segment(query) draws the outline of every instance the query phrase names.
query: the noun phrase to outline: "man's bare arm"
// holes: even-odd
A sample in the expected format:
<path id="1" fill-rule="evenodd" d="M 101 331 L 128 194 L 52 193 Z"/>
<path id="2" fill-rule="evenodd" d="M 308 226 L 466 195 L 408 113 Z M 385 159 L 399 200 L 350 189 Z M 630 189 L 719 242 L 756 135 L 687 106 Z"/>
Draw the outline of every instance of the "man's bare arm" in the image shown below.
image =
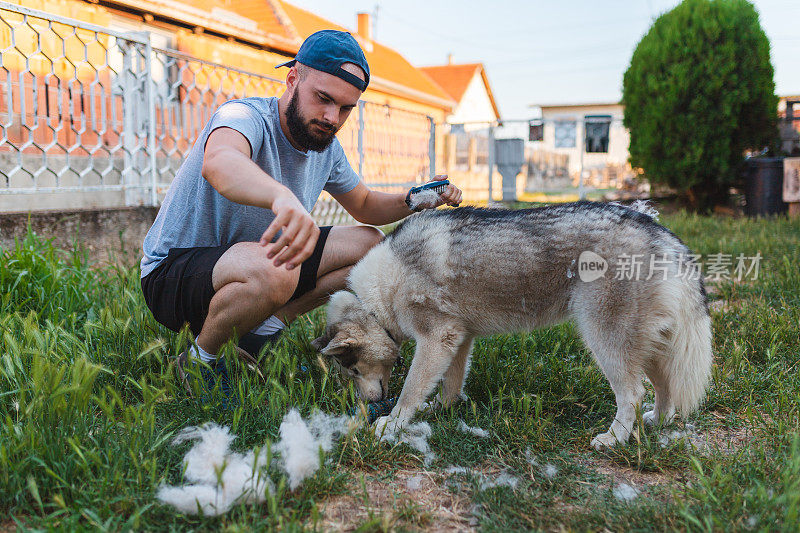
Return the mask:
<path id="1" fill-rule="evenodd" d="M 295 268 L 312 254 L 319 234 L 319 228 L 293 193 L 266 173 L 251 160 L 251 148 L 246 137 L 234 129 L 222 127 L 215 130 L 210 134 L 205 146 L 202 175 L 222 196 L 236 203 L 271 209 L 276 217 L 262 235 L 260 243 L 267 248 L 267 257 L 274 258 L 275 267 L 285 263 L 287 269 Z M 273 244 L 269 243 L 282 230 L 281 237 Z"/>
<path id="2" fill-rule="evenodd" d="M 271 208 L 274 200 L 279 196 L 292 193 L 284 186 L 273 179 L 251 160 L 251 147 L 246 137 L 234 129 L 223 127 L 214 130 L 209 136 L 205 146 L 202 170 L 202 176 L 222 195 L 235 203 L 266 208 Z"/>

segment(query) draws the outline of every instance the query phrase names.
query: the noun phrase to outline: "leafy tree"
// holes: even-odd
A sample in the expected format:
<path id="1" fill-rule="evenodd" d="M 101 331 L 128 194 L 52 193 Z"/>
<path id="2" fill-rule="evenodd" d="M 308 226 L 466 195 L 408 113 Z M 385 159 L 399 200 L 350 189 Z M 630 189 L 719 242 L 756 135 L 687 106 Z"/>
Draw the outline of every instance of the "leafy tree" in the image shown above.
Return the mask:
<path id="1" fill-rule="evenodd" d="M 624 125 L 630 130 L 630 161 L 633 166 L 642 168 L 651 183 L 667 185 L 686 194 L 694 207 L 704 209 L 727 199 L 727 190 L 739 180 L 746 150 L 773 146 L 777 138 L 777 100 L 770 56 L 770 42 L 760 25 L 758 13 L 747 0 L 685 0 L 672 10 L 661 15 L 637 45 L 623 80 Z"/>

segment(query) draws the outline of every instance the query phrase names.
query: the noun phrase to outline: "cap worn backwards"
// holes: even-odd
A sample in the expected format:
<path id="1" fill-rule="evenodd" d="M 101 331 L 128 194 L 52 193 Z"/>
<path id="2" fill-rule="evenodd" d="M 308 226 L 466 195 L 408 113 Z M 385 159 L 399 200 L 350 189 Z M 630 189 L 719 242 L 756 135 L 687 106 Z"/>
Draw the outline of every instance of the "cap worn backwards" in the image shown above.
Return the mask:
<path id="1" fill-rule="evenodd" d="M 286 66 L 291 67 L 297 62 L 338 77 L 354 86 L 363 92 L 367 88 L 370 77 L 369 67 L 363 52 L 354 37 L 347 32 L 334 30 L 321 30 L 310 35 L 303 43 L 297 53 L 295 59 L 279 65 L 275 68 Z M 354 64 L 363 70 L 365 75 L 364 80 L 342 68 L 343 63 L 350 63 Z"/>

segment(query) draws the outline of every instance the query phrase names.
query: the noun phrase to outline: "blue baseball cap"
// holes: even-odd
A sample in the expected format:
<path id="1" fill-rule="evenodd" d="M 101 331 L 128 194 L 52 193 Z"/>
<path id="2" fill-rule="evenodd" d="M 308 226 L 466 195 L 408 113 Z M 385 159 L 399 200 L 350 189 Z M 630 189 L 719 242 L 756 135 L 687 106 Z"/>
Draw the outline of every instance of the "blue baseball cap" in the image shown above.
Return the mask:
<path id="1" fill-rule="evenodd" d="M 363 92 L 367 88 L 370 77 L 369 66 L 362 50 L 353 36 L 349 32 L 333 30 L 322 30 L 314 33 L 304 40 L 294 59 L 275 67 L 292 67 L 297 62 L 338 77 L 354 86 Z M 365 74 L 365 81 L 340 67 L 345 63 L 352 63 L 361 68 Z"/>

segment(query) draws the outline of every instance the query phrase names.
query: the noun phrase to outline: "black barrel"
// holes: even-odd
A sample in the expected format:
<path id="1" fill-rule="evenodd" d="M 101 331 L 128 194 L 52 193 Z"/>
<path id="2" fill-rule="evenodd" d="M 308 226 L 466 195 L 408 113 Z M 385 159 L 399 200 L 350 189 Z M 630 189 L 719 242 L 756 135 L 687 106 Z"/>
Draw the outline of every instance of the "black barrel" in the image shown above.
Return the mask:
<path id="1" fill-rule="evenodd" d="M 773 215 L 786 213 L 788 206 L 782 199 L 783 179 L 783 158 L 763 158 L 759 157 L 746 160 L 745 165 L 745 214 L 752 217 Z"/>

